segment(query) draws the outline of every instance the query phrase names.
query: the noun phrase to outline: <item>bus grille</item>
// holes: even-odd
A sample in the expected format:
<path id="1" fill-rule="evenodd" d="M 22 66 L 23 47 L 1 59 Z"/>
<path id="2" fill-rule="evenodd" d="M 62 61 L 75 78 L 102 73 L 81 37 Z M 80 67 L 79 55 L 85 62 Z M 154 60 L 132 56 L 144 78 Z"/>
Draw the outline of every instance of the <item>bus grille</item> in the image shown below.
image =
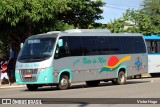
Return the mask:
<path id="1" fill-rule="evenodd" d="M 36 82 L 38 77 L 38 69 L 22 69 L 24 70 L 20 70 L 21 78 L 23 82 Z M 25 77 L 28 75 L 32 76 L 30 77 Z"/>

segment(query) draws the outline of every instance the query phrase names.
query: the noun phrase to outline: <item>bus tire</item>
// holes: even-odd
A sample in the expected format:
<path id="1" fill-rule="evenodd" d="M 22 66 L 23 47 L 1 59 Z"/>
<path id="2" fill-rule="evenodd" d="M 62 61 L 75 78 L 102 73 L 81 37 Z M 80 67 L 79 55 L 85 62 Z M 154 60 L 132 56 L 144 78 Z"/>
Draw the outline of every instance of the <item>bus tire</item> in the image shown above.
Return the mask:
<path id="1" fill-rule="evenodd" d="M 150 73 L 151 77 L 160 77 L 160 73 Z"/>
<path id="2" fill-rule="evenodd" d="M 70 86 L 69 77 L 66 75 L 62 75 L 60 79 L 60 81 L 58 85 L 58 87 L 60 90 L 64 90 L 69 88 Z"/>
<path id="3" fill-rule="evenodd" d="M 115 85 L 117 85 L 117 79 L 113 80 L 112 79 L 112 84 Z"/>
<path id="4" fill-rule="evenodd" d="M 124 71 L 120 71 L 118 75 L 117 81 L 117 85 L 122 85 L 126 83 L 126 77 Z"/>
<path id="5" fill-rule="evenodd" d="M 37 87 L 39 86 L 35 85 L 28 84 L 26 85 L 29 91 L 35 91 L 39 88 Z"/>
<path id="6" fill-rule="evenodd" d="M 122 85 L 126 83 L 126 77 L 124 71 L 120 71 L 118 75 L 118 78 L 113 80 L 112 79 L 112 84 L 115 85 Z"/>
<path id="7" fill-rule="evenodd" d="M 87 86 L 92 86 L 90 87 L 96 86 L 101 82 L 99 81 L 86 81 Z"/>
<path id="8" fill-rule="evenodd" d="M 141 73 L 140 75 L 139 73 L 137 76 L 136 74 L 136 79 L 141 79 L 142 77 Z"/>

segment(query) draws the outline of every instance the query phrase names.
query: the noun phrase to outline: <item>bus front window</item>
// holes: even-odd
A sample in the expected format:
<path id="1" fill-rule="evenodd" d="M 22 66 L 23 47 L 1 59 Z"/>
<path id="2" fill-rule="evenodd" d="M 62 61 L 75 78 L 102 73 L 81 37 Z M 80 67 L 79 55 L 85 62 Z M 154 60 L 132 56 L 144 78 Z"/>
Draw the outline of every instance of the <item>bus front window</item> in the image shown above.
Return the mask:
<path id="1" fill-rule="evenodd" d="M 55 42 L 55 38 L 32 38 L 34 39 L 30 39 L 26 41 L 18 57 L 18 61 L 23 62 L 31 62 L 42 61 L 51 57 L 52 55 Z"/>

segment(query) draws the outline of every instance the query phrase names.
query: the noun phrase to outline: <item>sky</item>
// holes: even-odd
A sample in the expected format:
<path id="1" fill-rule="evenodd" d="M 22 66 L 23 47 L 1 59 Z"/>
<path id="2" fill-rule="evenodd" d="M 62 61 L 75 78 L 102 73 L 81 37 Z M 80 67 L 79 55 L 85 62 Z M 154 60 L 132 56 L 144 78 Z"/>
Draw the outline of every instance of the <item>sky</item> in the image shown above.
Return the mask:
<path id="1" fill-rule="evenodd" d="M 96 22 L 107 23 L 111 22 L 112 21 L 110 20 L 115 21 L 113 20 L 119 18 L 123 16 L 123 13 L 125 13 L 127 9 L 134 9 L 136 10 L 141 8 L 141 3 L 142 5 L 143 0 L 101 0 L 107 4 L 102 8 L 104 11 L 102 15 L 104 18 L 104 19 L 99 20 Z"/>

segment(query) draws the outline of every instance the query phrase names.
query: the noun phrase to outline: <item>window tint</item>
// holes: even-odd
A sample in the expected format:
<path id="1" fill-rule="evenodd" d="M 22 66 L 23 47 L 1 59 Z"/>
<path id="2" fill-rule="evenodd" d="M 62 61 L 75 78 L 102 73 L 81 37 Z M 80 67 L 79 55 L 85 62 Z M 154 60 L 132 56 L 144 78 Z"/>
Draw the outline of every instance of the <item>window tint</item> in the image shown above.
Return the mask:
<path id="1" fill-rule="evenodd" d="M 152 53 L 151 41 L 146 41 L 146 42 L 148 53 Z"/>
<path id="2" fill-rule="evenodd" d="M 84 55 L 97 55 L 98 53 L 97 48 L 97 44 L 96 41 L 97 43 L 97 38 L 95 37 L 81 37 L 83 46 Z"/>
<path id="3" fill-rule="evenodd" d="M 113 37 L 106 37 L 106 40 L 108 38 L 108 40 L 110 48 L 109 50 L 110 54 L 121 54 L 121 41 L 120 37 L 114 37 L 116 36 Z"/>
<path id="4" fill-rule="evenodd" d="M 133 40 L 132 42 L 132 37 L 120 37 L 121 39 L 121 50 L 122 54 L 129 54 L 133 53 L 133 42 L 132 44 Z"/>
<path id="5" fill-rule="evenodd" d="M 133 43 L 134 47 L 134 53 L 145 53 L 146 51 L 146 49 L 144 41 L 142 37 L 134 37 L 133 40 L 134 45 Z"/>
<path id="6" fill-rule="evenodd" d="M 31 61 L 33 62 L 43 60 L 48 58 L 52 56 L 53 48 L 55 44 L 55 38 L 46 37 L 44 38 L 31 38 L 26 41 L 18 57 L 18 60 L 24 62 L 31 62 Z M 25 60 L 27 59 L 33 59 L 31 60 Z"/>
<path id="7" fill-rule="evenodd" d="M 70 56 L 82 56 L 83 54 L 82 46 L 81 42 L 81 38 L 78 36 L 76 37 L 68 37 L 68 47 Z"/>
<path id="8" fill-rule="evenodd" d="M 109 49 L 108 40 L 104 37 L 106 36 L 101 36 L 97 37 L 97 46 L 98 50 L 97 50 L 100 55 L 104 55 L 109 54 Z"/>
<path id="9" fill-rule="evenodd" d="M 157 41 L 157 53 L 160 53 L 160 41 Z"/>
<path id="10" fill-rule="evenodd" d="M 57 43 L 57 45 L 55 54 L 54 58 L 56 59 L 65 57 L 69 56 L 69 52 L 68 45 L 67 37 L 61 37 L 58 39 L 62 39 L 63 43 L 63 46 L 59 47 Z"/>
<path id="11" fill-rule="evenodd" d="M 148 53 L 152 54 L 156 53 L 160 53 L 160 41 L 156 41 L 150 40 L 151 41 L 146 41 L 148 52 Z"/>
<path id="12" fill-rule="evenodd" d="M 55 58 L 60 58 L 70 56 L 75 56 L 92 55 L 99 55 L 116 54 L 128 54 L 141 53 L 145 53 L 146 51 L 146 49 L 144 41 L 142 37 L 124 36 L 107 36 L 109 37 L 101 36 L 80 36 L 70 36 L 68 37 L 60 37 L 62 38 L 59 38 L 63 40 L 63 45 L 62 47 L 58 47 L 57 45 L 56 51 Z M 157 50 L 158 53 L 158 48 L 160 53 L 160 42 L 156 42 Z"/>

